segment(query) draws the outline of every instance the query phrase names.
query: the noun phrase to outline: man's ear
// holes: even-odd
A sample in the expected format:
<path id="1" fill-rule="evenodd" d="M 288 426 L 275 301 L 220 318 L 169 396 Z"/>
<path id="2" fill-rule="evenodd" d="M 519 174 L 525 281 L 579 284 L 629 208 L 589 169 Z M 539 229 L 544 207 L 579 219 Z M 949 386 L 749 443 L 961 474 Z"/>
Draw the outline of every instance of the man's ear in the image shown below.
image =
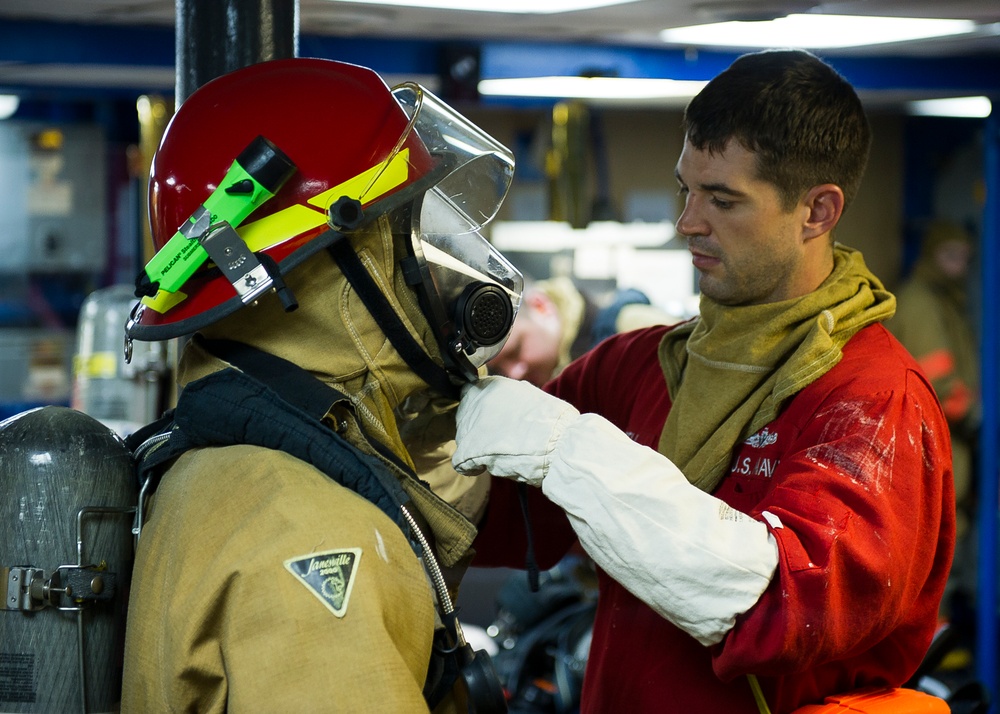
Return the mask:
<path id="1" fill-rule="evenodd" d="M 808 191 L 804 200 L 804 204 L 808 212 L 803 228 L 803 237 L 810 238 L 828 234 L 837 225 L 844 209 L 844 195 L 842 189 L 835 184 L 827 184 L 816 185 Z"/>

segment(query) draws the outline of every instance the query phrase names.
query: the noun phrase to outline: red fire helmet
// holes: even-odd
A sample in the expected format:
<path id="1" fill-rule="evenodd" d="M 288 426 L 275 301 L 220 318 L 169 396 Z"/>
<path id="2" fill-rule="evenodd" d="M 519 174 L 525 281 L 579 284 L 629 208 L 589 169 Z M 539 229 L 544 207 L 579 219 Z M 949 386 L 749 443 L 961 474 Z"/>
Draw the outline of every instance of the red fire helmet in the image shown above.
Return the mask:
<path id="1" fill-rule="evenodd" d="M 126 327 L 127 339 L 160 340 L 191 333 L 244 306 L 259 295 L 244 288 L 258 279 L 242 272 L 246 262 L 260 265 L 256 276 L 286 272 L 336 239 L 336 210 L 346 202 L 367 221 L 412 201 L 435 186 L 464 231 L 478 235 L 478 229 L 496 215 L 511 180 L 514 163 L 509 151 L 416 84 L 406 84 L 391 90 L 373 70 L 332 60 L 296 58 L 265 62 L 231 72 L 202 86 L 183 102 L 168 125 L 153 160 L 149 188 L 150 222 L 159 265 L 171 267 L 176 245 L 193 246 L 217 218 L 205 204 L 215 195 L 235 160 L 261 139 L 291 166 L 266 199 L 235 224 L 237 259 L 224 262 L 212 251 L 189 277 L 165 291 L 148 268 L 136 283 L 139 300 Z M 519 302 L 520 276 L 514 272 L 517 284 L 510 283 L 514 310 Z M 240 265 L 240 281 L 232 277 L 234 265 Z"/>

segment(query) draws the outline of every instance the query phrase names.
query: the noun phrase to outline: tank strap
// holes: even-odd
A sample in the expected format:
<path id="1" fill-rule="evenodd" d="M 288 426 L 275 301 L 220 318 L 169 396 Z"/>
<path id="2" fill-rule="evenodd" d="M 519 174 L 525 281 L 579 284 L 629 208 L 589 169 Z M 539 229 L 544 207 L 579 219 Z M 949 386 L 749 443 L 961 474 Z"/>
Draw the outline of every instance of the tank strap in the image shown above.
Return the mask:
<path id="1" fill-rule="evenodd" d="M 294 363 L 237 341 L 216 339 L 212 341 L 196 335 L 193 340 L 211 354 L 229 363 L 275 390 L 286 401 L 304 411 L 316 420 L 322 420 L 336 402 L 349 402 L 347 396 L 322 382 Z"/>
<path id="2" fill-rule="evenodd" d="M 294 363 L 237 341 L 216 339 L 210 340 L 197 335 L 193 339 L 209 352 L 273 389 L 286 401 L 310 415 L 315 420 L 326 422 L 335 405 L 340 405 L 350 412 L 355 412 L 352 403 L 346 395 L 321 381 Z M 365 433 L 363 422 L 356 420 L 357 426 L 365 436 L 368 443 L 381 457 L 402 471 L 415 477 L 411 467 L 377 441 Z"/>

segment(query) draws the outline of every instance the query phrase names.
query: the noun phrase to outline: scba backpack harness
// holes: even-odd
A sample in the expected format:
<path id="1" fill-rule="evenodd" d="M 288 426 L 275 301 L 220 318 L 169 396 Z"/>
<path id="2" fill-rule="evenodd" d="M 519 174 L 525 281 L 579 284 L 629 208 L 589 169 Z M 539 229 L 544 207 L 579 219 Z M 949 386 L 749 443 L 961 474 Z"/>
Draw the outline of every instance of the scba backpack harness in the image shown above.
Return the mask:
<path id="1" fill-rule="evenodd" d="M 354 414 L 349 398 L 288 361 L 240 343 L 195 337 L 208 352 L 234 365 L 186 385 L 174 410 L 130 436 L 126 443 L 135 456 L 140 486 L 137 532 L 141 534 L 141 515 L 147 498 L 153 493 L 169 463 L 191 448 L 245 444 L 281 451 L 312 465 L 339 484 L 354 491 L 380 509 L 405 533 L 417 558 L 422 558 L 434 587 L 442 627 L 436 630 L 424 696 L 431 710 L 459 683 L 464 686 L 470 710 L 482 714 L 507 711 L 505 698 L 488 654 L 467 644 L 433 552 L 408 506 L 410 500 L 400 483 L 383 463 L 353 446 L 328 425 L 328 416 L 345 410 Z M 382 456 L 412 475 L 412 470 L 374 441 L 370 442 Z"/>

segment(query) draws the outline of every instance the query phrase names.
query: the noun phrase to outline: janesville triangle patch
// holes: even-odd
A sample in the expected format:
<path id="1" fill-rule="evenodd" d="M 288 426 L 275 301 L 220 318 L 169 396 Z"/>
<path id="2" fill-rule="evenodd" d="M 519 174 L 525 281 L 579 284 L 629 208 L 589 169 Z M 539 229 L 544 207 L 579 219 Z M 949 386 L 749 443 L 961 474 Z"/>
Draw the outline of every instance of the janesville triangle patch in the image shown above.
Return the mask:
<path id="1" fill-rule="evenodd" d="M 343 549 L 300 556 L 284 561 L 284 567 L 303 584 L 337 617 L 345 616 L 362 552 L 361 549 Z"/>

